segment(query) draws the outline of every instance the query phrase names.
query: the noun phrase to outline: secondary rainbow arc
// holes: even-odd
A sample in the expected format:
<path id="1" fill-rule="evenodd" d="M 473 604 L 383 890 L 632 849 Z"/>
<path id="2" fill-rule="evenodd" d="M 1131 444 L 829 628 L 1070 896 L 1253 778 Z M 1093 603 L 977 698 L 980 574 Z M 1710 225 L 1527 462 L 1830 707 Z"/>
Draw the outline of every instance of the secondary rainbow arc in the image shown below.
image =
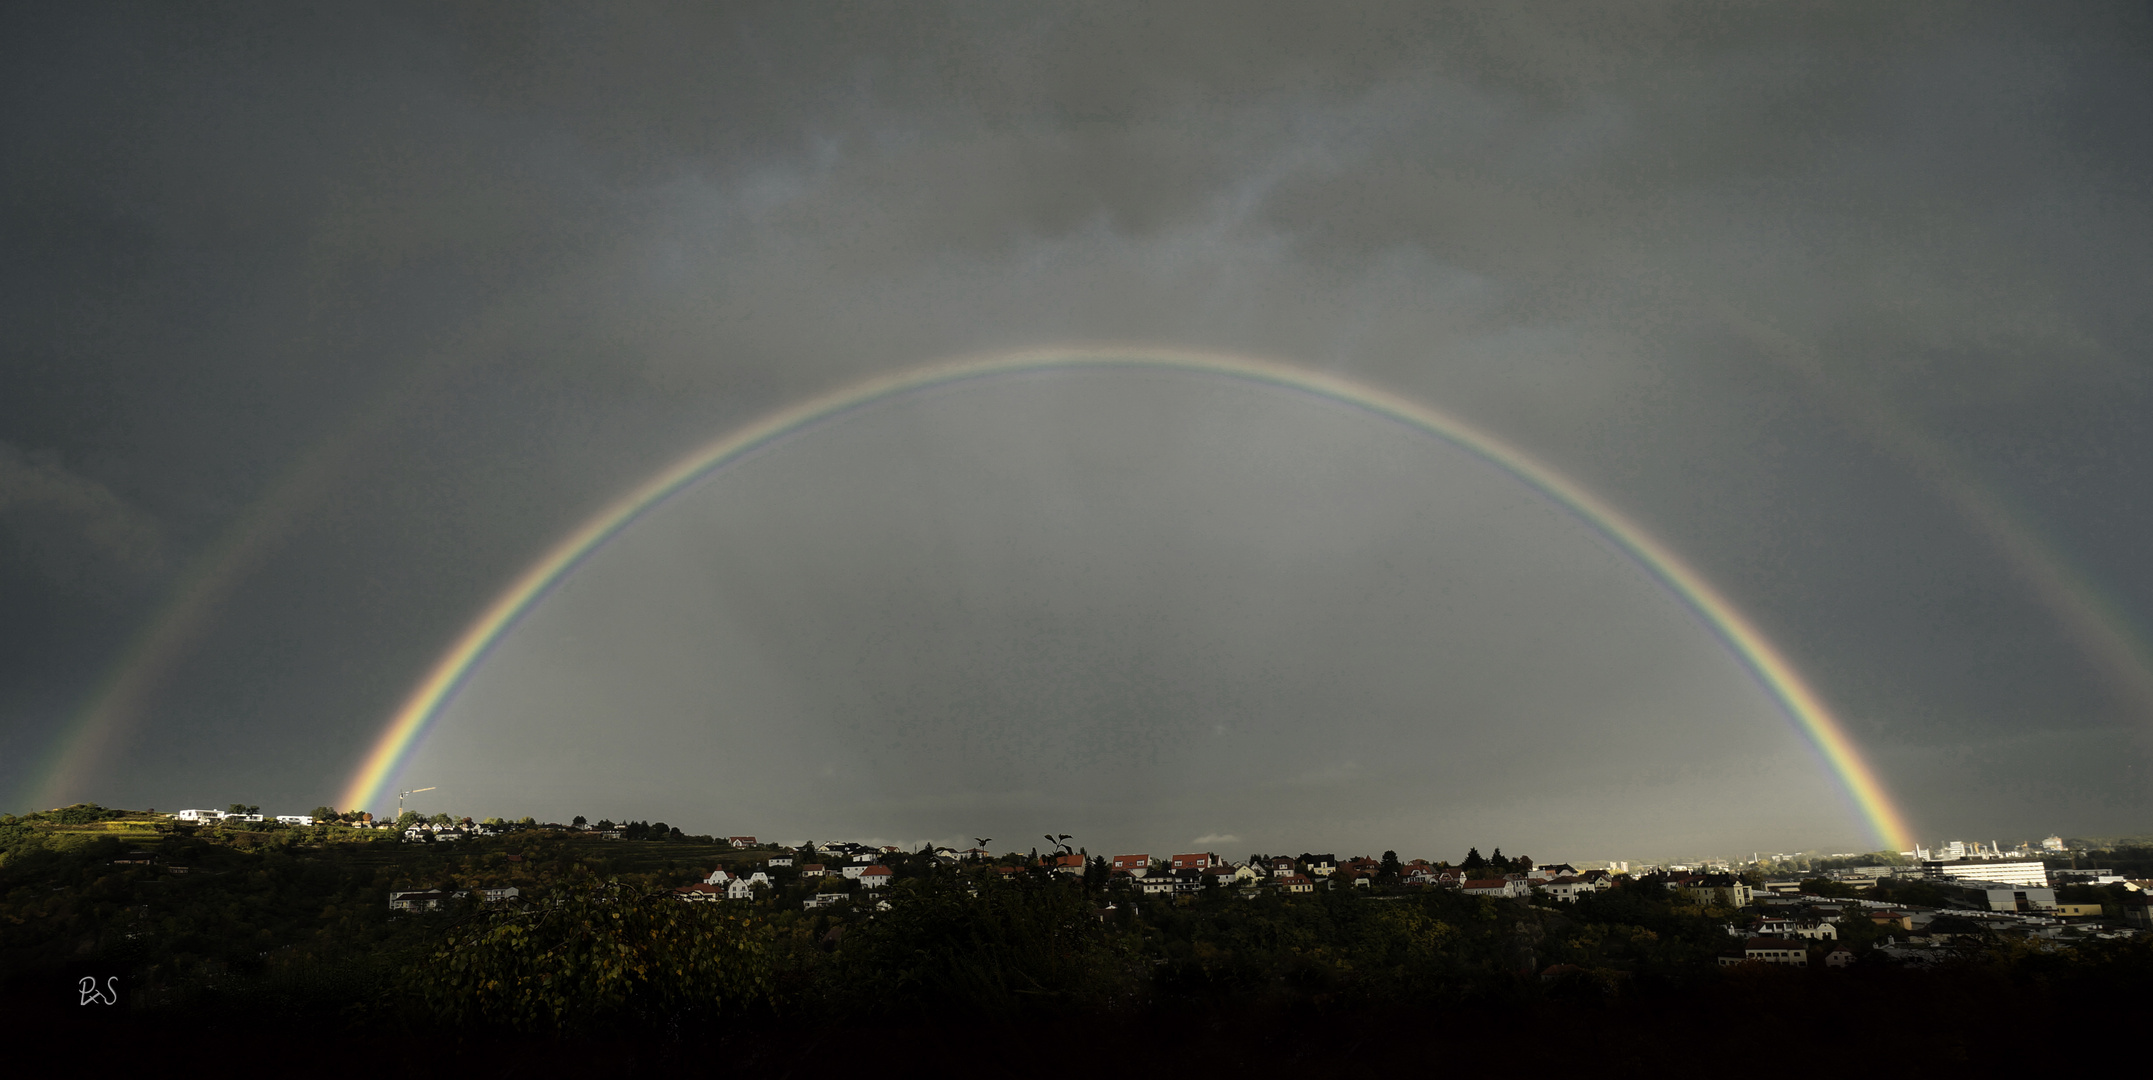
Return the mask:
<path id="1" fill-rule="evenodd" d="M 719 469 L 798 431 L 888 398 L 970 379 L 1061 369 L 1122 368 L 1182 371 L 1222 376 L 1314 394 L 1414 427 L 1475 455 L 1540 491 L 1618 547 L 1691 608 L 1749 671 L 1814 747 L 1879 842 L 1896 851 L 1910 846 L 1912 834 L 1903 815 L 1830 708 L 1780 650 L 1714 586 L 1666 546 L 1603 500 L 1515 447 L 1439 410 L 1386 390 L 1314 370 L 1229 354 L 1147 349 L 1054 349 L 955 360 L 865 379 L 780 410 L 709 442 L 634 488 L 577 527 L 528 567 L 467 626 L 395 712 L 347 785 L 340 806 L 360 809 L 378 801 L 446 705 L 503 636 L 557 584 L 612 537 L 663 502 Z"/>

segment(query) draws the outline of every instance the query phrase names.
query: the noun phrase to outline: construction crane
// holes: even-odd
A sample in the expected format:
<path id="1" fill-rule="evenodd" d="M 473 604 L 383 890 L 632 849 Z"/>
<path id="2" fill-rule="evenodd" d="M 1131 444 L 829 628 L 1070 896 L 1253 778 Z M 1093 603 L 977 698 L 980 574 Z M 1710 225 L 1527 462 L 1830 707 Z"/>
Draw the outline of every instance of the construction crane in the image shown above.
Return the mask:
<path id="1" fill-rule="evenodd" d="M 437 790 L 437 787 L 429 787 L 414 789 L 400 792 L 398 801 L 396 818 L 400 819 L 404 810 L 404 802 L 405 798 L 412 794 L 429 791 Z"/>

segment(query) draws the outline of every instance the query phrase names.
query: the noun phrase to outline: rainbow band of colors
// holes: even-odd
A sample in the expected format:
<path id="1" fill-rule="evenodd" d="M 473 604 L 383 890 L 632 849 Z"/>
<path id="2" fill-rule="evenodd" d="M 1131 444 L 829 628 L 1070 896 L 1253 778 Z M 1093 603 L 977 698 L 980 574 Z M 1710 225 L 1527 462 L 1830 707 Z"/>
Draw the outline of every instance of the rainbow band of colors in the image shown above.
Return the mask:
<path id="1" fill-rule="evenodd" d="M 1686 603 L 1714 631 L 1811 742 L 1881 843 L 1894 851 L 1909 847 L 1911 834 L 1905 820 L 1828 707 L 1774 645 L 1714 587 L 1666 547 L 1604 502 L 1530 456 L 1438 410 L 1384 390 L 1308 369 L 1238 356 L 1180 351 L 1091 349 L 1026 352 L 952 361 L 867 379 L 778 411 L 709 443 L 657 474 L 578 527 L 528 568 L 471 623 L 396 712 L 346 789 L 341 805 L 359 809 L 377 804 L 442 710 L 493 648 L 551 589 L 615 535 L 674 495 L 726 466 L 793 434 L 894 397 L 970 380 L 1059 370 L 1150 369 L 1213 375 L 1316 395 L 1419 429 L 1473 454 L 1540 491 L 1613 543 Z"/>

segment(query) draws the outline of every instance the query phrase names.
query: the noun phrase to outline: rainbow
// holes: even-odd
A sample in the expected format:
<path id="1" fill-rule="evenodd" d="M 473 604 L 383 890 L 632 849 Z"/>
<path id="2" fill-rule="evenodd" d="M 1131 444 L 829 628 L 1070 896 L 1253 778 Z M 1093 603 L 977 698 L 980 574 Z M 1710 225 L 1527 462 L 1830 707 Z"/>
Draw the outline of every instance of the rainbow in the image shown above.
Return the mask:
<path id="1" fill-rule="evenodd" d="M 773 413 L 696 449 L 621 497 L 565 536 L 502 591 L 458 637 L 396 711 L 346 787 L 340 806 L 360 809 L 377 803 L 439 714 L 488 654 L 540 600 L 606 542 L 645 514 L 712 473 L 780 440 L 890 398 L 977 379 L 1054 370 L 1149 369 L 1213 375 L 1315 395 L 1410 426 L 1465 450 L 1537 489 L 1618 547 L 1686 603 L 1738 658 L 1816 749 L 1881 844 L 1895 851 L 1910 847 L 1912 834 L 1903 816 L 1832 712 L 1775 645 L 1711 584 L 1664 545 L 1599 498 L 1516 448 L 1442 412 L 1388 391 L 1313 370 L 1239 356 L 1187 351 L 1118 349 L 1037 350 L 955 360 L 861 380 Z"/>

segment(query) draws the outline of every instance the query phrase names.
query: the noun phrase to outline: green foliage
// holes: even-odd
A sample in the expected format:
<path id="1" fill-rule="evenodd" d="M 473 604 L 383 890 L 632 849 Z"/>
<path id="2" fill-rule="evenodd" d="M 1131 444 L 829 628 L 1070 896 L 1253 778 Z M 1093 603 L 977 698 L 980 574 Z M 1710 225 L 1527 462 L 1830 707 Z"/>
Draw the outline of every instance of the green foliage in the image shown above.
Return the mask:
<path id="1" fill-rule="evenodd" d="M 412 989 L 434 1015 L 458 1023 L 487 1023 L 528 1031 L 584 1030 L 634 1023 L 649 1025 L 712 1017 L 767 1000 L 771 989 L 771 962 L 766 929 L 727 905 L 682 903 L 659 891 L 610 882 L 561 891 L 552 902 L 480 918 L 458 929 L 409 975 Z"/>
<path id="2" fill-rule="evenodd" d="M 1863 891 L 1847 883 L 1820 878 L 1804 880 L 1801 884 L 1801 891 L 1807 895 L 1843 899 L 1851 899 L 1860 897 Z"/>
<path id="3" fill-rule="evenodd" d="M 842 944 L 835 997 L 851 1009 L 935 1012 L 954 1008 L 997 1016 L 1039 1006 L 1102 1003 L 1113 996 L 1123 964 L 1102 930 L 1095 901 L 1078 880 L 1035 872 L 1003 882 L 988 875 L 935 874 L 900 882 L 886 890 L 890 909 L 848 930 Z"/>

